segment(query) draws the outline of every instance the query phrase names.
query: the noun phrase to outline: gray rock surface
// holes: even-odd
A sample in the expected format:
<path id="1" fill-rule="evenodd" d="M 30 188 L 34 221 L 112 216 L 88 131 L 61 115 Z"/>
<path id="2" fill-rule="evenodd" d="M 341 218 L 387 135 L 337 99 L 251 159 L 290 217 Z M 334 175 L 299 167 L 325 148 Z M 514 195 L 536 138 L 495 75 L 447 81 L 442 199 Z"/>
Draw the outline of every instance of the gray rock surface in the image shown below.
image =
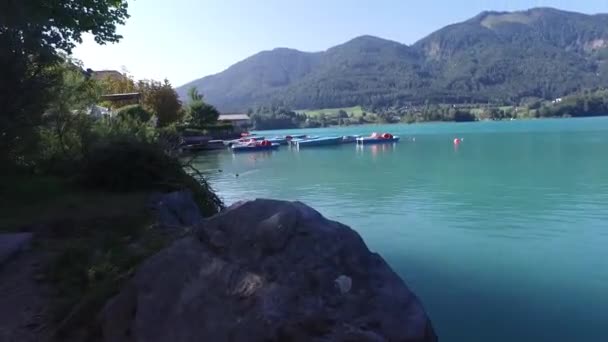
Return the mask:
<path id="1" fill-rule="evenodd" d="M 201 222 L 203 218 L 199 208 L 194 201 L 192 191 L 179 191 L 168 193 L 161 193 L 154 196 L 151 200 L 152 204 L 152 208 L 156 211 L 158 223 L 162 226 L 167 227 L 175 227 L 192 226 Z"/>
<path id="2" fill-rule="evenodd" d="M 25 249 L 29 248 L 33 235 L 32 233 L 4 233 L 0 235 L 0 265 L 6 262 L 12 257 L 21 251 Z"/>
<path id="3" fill-rule="evenodd" d="M 342 224 L 328 220 L 314 210 L 301 203 L 270 200 L 257 200 L 237 204 L 200 224 L 193 235 L 183 238 L 143 263 L 134 277 L 115 298 L 109 301 L 100 315 L 104 342 L 143 341 L 149 342 L 166 341 L 184 342 L 197 341 L 387 341 L 437 341 L 431 323 L 419 301 L 379 255 L 370 252 L 358 234 Z"/>

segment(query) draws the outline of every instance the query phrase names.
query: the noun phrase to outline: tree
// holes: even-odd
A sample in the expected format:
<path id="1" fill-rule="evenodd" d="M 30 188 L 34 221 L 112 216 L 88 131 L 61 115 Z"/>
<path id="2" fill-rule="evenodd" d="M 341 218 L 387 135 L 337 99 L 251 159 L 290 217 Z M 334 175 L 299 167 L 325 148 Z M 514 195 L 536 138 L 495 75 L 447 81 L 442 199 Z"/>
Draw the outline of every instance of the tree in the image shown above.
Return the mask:
<path id="1" fill-rule="evenodd" d="M 82 155 L 83 144 L 82 140 L 83 132 L 89 129 L 92 122 L 90 113 L 98 97 L 99 92 L 98 85 L 89 78 L 84 75 L 78 61 L 67 61 L 53 68 L 61 75 L 60 82 L 50 90 L 53 97 L 43 117 L 44 126 L 39 128 L 43 139 L 40 147 L 43 159 L 53 159 L 59 155 L 69 159 L 77 158 Z"/>
<path id="2" fill-rule="evenodd" d="M 181 107 L 181 103 L 175 90 L 172 86 L 169 81 L 165 79 L 162 83 L 157 81 L 149 80 L 138 81 L 136 89 L 141 95 L 141 103 L 143 108 L 153 113 L 157 118 L 157 125 L 160 127 L 164 127 L 179 121 L 182 117 Z"/>
<path id="3" fill-rule="evenodd" d="M 51 92 L 53 85 L 62 82 L 61 74 L 52 67 L 63 59 L 62 54 L 70 54 L 75 44 L 82 41 L 82 34 L 86 32 L 91 33 L 98 44 L 116 42 L 122 37 L 116 33 L 117 25 L 123 24 L 128 17 L 126 0 L 106 0 L 88 1 L 56 0 L 51 2 L 43 0 L 30 0 L 26 1 L 8 0 L 0 4 L 0 88 L 0 107 L 2 111 L 0 115 L 0 157 L 17 158 L 16 149 L 26 140 L 34 135 L 35 127 L 40 124 L 42 114 L 52 98 Z"/>
<path id="4" fill-rule="evenodd" d="M 138 92 L 135 82 L 132 77 L 126 73 L 125 73 L 120 76 L 116 75 L 107 76 L 102 78 L 98 82 L 102 91 L 102 95 L 109 94 L 131 93 Z M 132 100 L 122 100 L 120 101 L 111 101 L 103 102 L 102 105 L 109 108 L 116 109 L 129 105 L 133 104 Z"/>
<path id="5" fill-rule="evenodd" d="M 190 118 L 192 124 L 199 126 L 203 126 L 214 123 L 216 122 L 219 116 L 219 111 L 213 106 L 204 102 L 203 95 L 199 93 L 196 87 L 189 88 L 188 94 L 190 101 L 188 105 L 187 112 Z"/>
<path id="6" fill-rule="evenodd" d="M 342 109 L 338 111 L 338 118 L 348 118 L 348 113 Z"/>

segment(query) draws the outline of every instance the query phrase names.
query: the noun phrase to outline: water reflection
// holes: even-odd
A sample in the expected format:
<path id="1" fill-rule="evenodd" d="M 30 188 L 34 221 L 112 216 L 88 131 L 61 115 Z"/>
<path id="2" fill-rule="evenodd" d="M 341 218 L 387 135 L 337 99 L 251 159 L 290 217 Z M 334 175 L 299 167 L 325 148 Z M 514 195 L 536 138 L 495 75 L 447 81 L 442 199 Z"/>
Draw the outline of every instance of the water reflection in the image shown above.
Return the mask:
<path id="1" fill-rule="evenodd" d="M 225 152 L 220 150 L 214 150 L 210 151 L 206 151 L 202 153 L 192 154 L 185 157 L 181 158 L 181 162 L 185 164 L 192 163 L 198 170 L 204 174 L 211 173 L 217 173 L 221 168 L 222 161 L 221 160 Z"/>
<path id="2" fill-rule="evenodd" d="M 397 148 L 397 143 L 392 143 L 390 144 L 380 144 L 364 145 L 358 144 L 356 149 L 359 154 L 365 154 L 369 152 L 374 158 L 381 154 L 394 152 Z"/>
<path id="3" fill-rule="evenodd" d="M 257 151 L 259 152 L 247 153 L 232 153 L 232 159 L 236 161 L 241 161 L 247 164 L 251 165 L 255 165 L 259 161 L 267 160 L 272 157 L 274 151 Z"/>

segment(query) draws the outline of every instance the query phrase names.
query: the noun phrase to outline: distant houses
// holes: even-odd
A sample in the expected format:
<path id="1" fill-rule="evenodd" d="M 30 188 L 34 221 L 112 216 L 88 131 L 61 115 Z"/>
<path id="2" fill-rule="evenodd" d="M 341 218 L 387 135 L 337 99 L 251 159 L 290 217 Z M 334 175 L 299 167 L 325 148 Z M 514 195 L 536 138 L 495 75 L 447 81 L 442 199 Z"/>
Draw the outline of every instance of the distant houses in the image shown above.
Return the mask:
<path id="1" fill-rule="evenodd" d="M 250 117 L 246 114 L 238 114 L 231 113 L 227 114 L 220 114 L 218 118 L 218 122 L 223 123 L 230 123 L 233 127 L 237 128 L 241 128 L 241 129 L 250 127 L 251 125 L 251 121 Z"/>

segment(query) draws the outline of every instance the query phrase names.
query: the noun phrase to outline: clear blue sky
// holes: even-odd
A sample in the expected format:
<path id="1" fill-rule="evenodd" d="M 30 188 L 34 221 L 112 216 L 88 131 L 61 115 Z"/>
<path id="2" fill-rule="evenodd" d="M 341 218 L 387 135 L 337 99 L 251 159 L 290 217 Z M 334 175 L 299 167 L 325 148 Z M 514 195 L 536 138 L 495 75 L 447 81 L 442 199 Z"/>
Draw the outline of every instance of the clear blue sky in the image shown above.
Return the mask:
<path id="1" fill-rule="evenodd" d="M 82 60 L 86 66 L 95 70 L 125 68 L 136 78 L 168 79 L 176 86 L 207 75 L 216 73 L 245 58 L 260 51 L 280 47 L 288 47 L 306 51 L 321 51 L 360 35 L 368 34 L 409 44 L 446 25 L 465 20 L 484 10 L 519 10 L 542 6 L 546 6 L 592 14 L 608 12 L 608 0 L 377 0 L 136 0 L 129 0 L 129 10 L 131 17 L 119 31 L 125 38 L 118 44 L 98 46 L 89 38 L 75 50 L 75 57 Z"/>

